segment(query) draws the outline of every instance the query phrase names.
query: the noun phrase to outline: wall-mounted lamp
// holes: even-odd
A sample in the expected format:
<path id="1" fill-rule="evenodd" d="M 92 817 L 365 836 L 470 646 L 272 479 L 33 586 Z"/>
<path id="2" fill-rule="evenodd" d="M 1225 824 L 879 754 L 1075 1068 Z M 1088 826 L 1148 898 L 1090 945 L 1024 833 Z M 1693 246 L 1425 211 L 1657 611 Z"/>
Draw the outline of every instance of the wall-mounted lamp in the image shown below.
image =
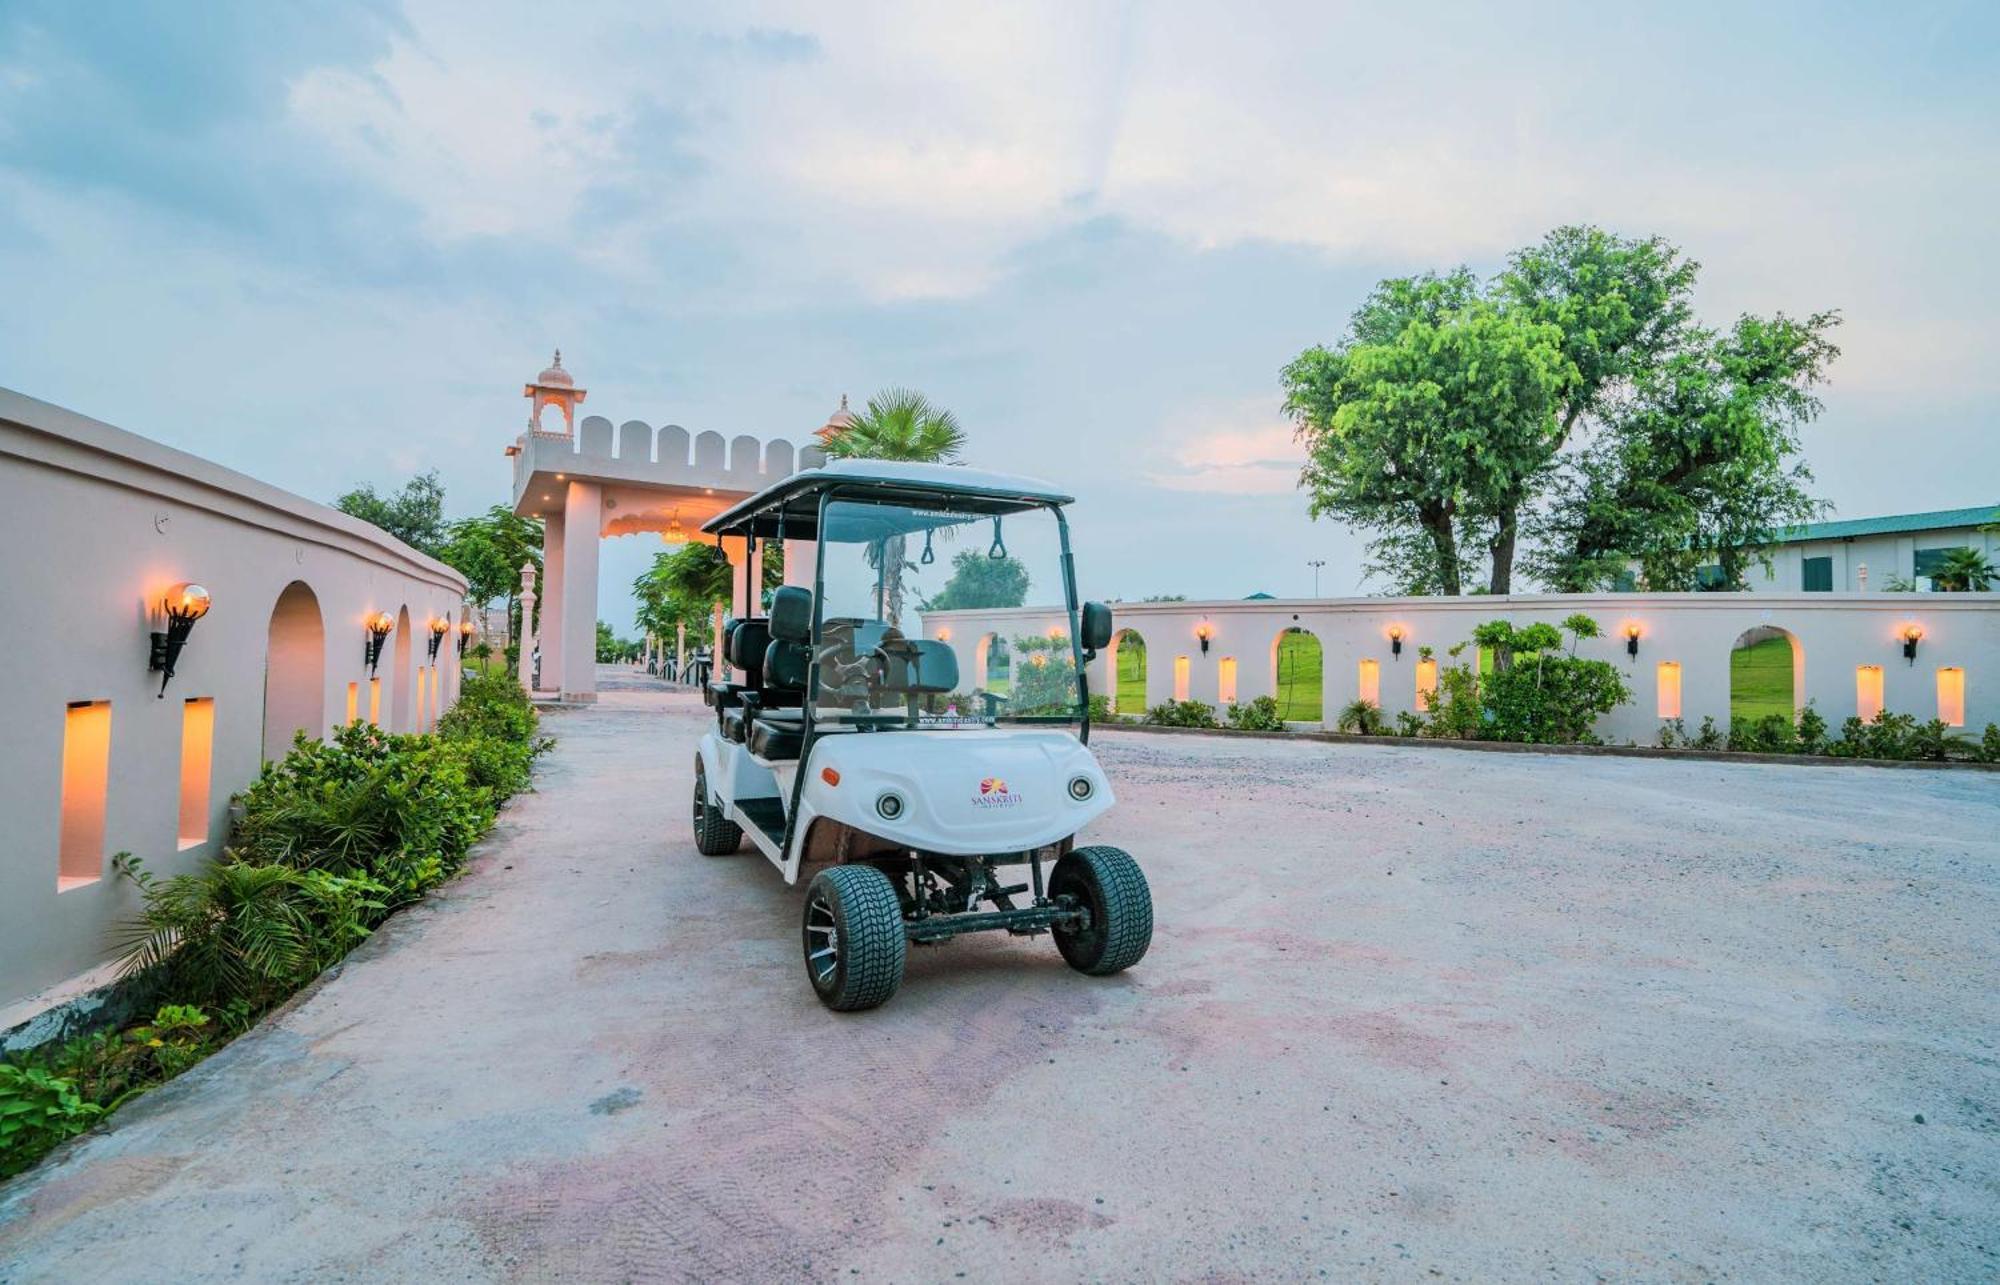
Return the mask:
<path id="1" fill-rule="evenodd" d="M 153 632 L 150 637 L 149 671 L 163 673 L 159 698 L 163 698 L 168 681 L 173 677 L 178 658 L 191 633 L 194 622 L 206 614 L 211 604 L 211 595 L 203 586 L 182 582 L 171 587 L 162 598 L 161 609 L 168 623 L 165 632 Z"/>
<path id="2" fill-rule="evenodd" d="M 1636 658 L 1639 648 L 1639 640 L 1642 634 L 1641 626 L 1635 622 L 1627 625 L 1625 629 L 1627 655 Z"/>
<path id="3" fill-rule="evenodd" d="M 1903 646 L 1902 650 L 1907 662 L 1913 666 L 1919 642 L 1925 633 L 1919 624 L 1910 624 L 1903 632 Z"/>
<path id="4" fill-rule="evenodd" d="M 464 619 L 458 626 L 457 654 L 461 657 L 465 655 L 471 642 L 477 631 L 477 627 L 471 619 Z"/>
<path id="5" fill-rule="evenodd" d="M 1405 635 L 1403 627 L 1399 625 L 1391 625 L 1388 629 L 1388 636 L 1391 643 L 1392 656 L 1399 659 L 1402 649 L 1403 640 Z"/>
<path id="6" fill-rule="evenodd" d="M 438 653 L 444 638 L 451 629 L 450 621 L 438 616 L 429 623 L 431 636 L 428 642 L 428 658 L 431 664 L 435 666 Z"/>
<path id="7" fill-rule="evenodd" d="M 394 628 L 394 621 L 386 613 L 378 612 L 365 621 L 364 662 L 372 677 L 376 672 L 383 643 Z"/>
<path id="8" fill-rule="evenodd" d="M 1210 622 L 1203 620 L 1196 626 L 1195 633 L 1199 640 L 1202 653 L 1207 654 L 1210 648 L 1210 643 L 1215 629 Z"/>
<path id="9" fill-rule="evenodd" d="M 938 640 L 948 642 L 952 636 L 952 630 L 948 627 L 941 627 L 937 632 L 936 636 Z"/>

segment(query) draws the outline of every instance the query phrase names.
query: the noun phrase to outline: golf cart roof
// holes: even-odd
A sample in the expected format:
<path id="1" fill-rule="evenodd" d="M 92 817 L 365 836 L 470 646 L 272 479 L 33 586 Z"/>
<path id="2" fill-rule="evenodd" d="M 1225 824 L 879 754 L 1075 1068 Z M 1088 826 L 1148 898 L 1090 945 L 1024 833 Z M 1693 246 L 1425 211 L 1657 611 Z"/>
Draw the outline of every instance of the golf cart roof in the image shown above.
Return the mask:
<path id="1" fill-rule="evenodd" d="M 778 536 L 782 517 L 783 534 L 790 539 L 816 539 L 820 499 L 824 492 L 837 489 L 847 498 L 923 506 L 947 502 L 952 508 L 982 515 L 999 515 L 1046 506 L 1072 503 L 1074 498 L 1037 479 L 956 465 L 843 458 L 792 474 L 714 517 L 701 528 L 707 534 Z"/>

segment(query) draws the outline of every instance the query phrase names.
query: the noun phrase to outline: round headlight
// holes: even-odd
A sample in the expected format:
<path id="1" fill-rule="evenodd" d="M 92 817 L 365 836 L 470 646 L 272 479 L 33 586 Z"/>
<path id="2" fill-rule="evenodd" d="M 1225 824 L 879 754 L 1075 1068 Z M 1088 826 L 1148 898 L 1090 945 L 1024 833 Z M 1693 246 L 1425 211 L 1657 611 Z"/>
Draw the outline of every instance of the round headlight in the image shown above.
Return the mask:
<path id="1" fill-rule="evenodd" d="M 905 804 L 901 796 L 893 792 L 886 792 L 877 799 L 876 806 L 877 812 L 883 819 L 893 821 L 899 819 L 905 809 Z"/>
<path id="2" fill-rule="evenodd" d="M 1088 777 L 1078 776 L 1069 781 L 1068 792 L 1073 799 L 1080 802 L 1088 800 L 1094 794 L 1094 785 Z"/>

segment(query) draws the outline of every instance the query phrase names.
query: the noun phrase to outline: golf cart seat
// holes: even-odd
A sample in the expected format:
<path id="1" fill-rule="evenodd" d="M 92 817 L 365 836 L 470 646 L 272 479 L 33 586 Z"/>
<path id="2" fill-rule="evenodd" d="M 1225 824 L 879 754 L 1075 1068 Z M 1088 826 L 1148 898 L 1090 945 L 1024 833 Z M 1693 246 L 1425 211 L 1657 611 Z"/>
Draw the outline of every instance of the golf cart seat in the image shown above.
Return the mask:
<path id="1" fill-rule="evenodd" d="M 766 711 L 750 722 L 747 743 L 752 754 L 767 761 L 797 759 L 802 751 L 804 730 L 802 710 Z"/>

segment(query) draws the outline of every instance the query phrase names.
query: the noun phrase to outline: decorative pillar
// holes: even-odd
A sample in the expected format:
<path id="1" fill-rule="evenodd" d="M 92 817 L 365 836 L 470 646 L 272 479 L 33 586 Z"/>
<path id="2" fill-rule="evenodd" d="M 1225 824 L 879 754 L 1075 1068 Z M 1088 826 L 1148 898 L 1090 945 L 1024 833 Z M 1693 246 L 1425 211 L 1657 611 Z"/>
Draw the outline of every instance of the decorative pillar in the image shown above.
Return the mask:
<path id="1" fill-rule="evenodd" d="M 687 659 L 686 628 L 685 621 L 676 622 L 675 664 L 674 673 L 677 681 L 685 682 Z"/>
<path id="2" fill-rule="evenodd" d="M 549 514 L 544 519 L 544 553 L 543 562 L 542 621 L 538 633 L 542 655 L 536 679 L 536 690 L 557 690 L 561 687 L 564 643 L 563 623 L 565 603 L 564 596 L 566 533 L 565 517 L 561 514 Z"/>
<path id="3" fill-rule="evenodd" d="M 562 590 L 562 668 L 558 671 L 562 698 L 566 701 L 592 702 L 596 700 L 595 663 L 599 549 L 602 524 L 602 487 L 599 483 L 570 480 L 565 497 Z"/>
<path id="4" fill-rule="evenodd" d="M 535 689 L 535 649 L 536 645 L 535 612 L 537 597 L 535 590 L 536 573 L 533 561 L 524 561 L 521 570 L 521 591 L 519 597 L 522 612 L 518 656 L 518 677 L 531 699 Z"/>
<path id="5" fill-rule="evenodd" d="M 738 537 L 722 537 L 718 542 L 731 566 L 731 600 L 728 613 L 735 618 L 742 619 L 749 615 L 747 578 L 750 571 L 745 539 Z M 713 645 L 714 677 L 720 680 L 724 675 L 724 667 L 722 616 L 719 603 L 715 619 L 715 636 Z"/>
<path id="6" fill-rule="evenodd" d="M 783 543 L 783 585 L 810 588 L 813 584 L 816 550 L 816 541 L 787 539 Z"/>

